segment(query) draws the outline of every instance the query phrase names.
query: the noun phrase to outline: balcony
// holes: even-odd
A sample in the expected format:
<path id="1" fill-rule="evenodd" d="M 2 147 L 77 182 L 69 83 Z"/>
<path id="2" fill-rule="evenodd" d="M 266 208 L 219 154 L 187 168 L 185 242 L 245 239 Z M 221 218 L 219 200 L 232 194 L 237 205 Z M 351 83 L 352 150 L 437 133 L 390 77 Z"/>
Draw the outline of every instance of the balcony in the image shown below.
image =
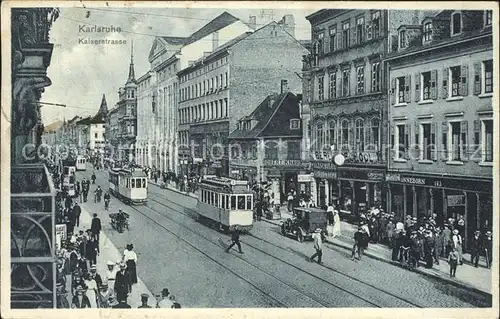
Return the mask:
<path id="1" fill-rule="evenodd" d="M 256 158 L 230 158 L 229 163 L 229 165 L 242 166 L 249 166 L 256 167 L 260 165 L 260 161 Z"/>

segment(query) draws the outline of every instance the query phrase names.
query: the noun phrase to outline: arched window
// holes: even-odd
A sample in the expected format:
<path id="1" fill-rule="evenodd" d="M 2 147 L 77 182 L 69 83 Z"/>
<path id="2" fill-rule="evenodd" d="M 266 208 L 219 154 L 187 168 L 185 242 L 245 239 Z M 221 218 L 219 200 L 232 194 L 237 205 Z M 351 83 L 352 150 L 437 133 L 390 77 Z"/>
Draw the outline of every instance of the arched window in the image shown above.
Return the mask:
<path id="1" fill-rule="evenodd" d="M 355 122 L 355 133 L 356 149 L 359 153 L 360 152 L 364 151 L 364 120 L 362 119 L 357 119 Z"/>
<path id="2" fill-rule="evenodd" d="M 319 150 L 323 149 L 324 145 L 324 137 L 323 128 L 323 124 L 322 122 L 318 122 L 316 126 L 316 149 Z"/>
<path id="3" fill-rule="evenodd" d="M 379 118 L 372 118 L 370 122 L 370 149 L 373 150 L 378 151 L 379 149 L 379 130 L 380 122 Z"/>
<path id="4" fill-rule="evenodd" d="M 331 120 L 329 121 L 328 130 L 328 135 L 327 133 L 329 144 L 331 147 L 331 149 L 336 150 L 336 124 L 335 120 Z"/>
<path id="5" fill-rule="evenodd" d="M 347 150 L 349 145 L 349 122 L 347 119 L 343 119 L 341 123 L 341 146 L 343 150 Z"/>

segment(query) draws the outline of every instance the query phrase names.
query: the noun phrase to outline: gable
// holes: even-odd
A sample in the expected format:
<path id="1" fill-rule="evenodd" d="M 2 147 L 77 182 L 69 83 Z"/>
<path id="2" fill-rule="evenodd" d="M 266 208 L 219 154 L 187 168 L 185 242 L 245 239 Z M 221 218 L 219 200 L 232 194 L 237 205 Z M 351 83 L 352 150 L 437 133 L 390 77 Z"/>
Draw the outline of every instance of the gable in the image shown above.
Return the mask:
<path id="1" fill-rule="evenodd" d="M 270 120 L 259 135 L 264 137 L 277 136 L 302 136 L 302 128 L 295 130 L 290 130 L 290 119 L 300 119 L 299 102 L 299 98 L 293 94 L 289 93 L 285 98 L 282 103 L 279 104 L 278 108 L 272 116 Z"/>
<path id="2" fill-rule="evenodd" d="M 152 62 L 154 57 L 158 56 L 165 48 L 165 44 L 163 40 L 159 37 L 156 37 L 154 41 L 149 54 L 148 59 L 150 63 Z"/>

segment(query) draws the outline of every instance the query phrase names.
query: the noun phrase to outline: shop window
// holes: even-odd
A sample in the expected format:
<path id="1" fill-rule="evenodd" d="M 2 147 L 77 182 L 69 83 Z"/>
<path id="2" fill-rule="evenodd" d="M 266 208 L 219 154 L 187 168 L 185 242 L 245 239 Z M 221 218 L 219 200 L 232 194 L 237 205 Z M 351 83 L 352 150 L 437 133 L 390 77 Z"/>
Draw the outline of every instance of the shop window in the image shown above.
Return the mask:
<path id="1" fill-rule="evenodd" d="M 362 119 L 357 119 L 355 122 L 355 133 L 356 151 L 360 152 L 364 151 L 364 120 Z"/>
<path id="2" fill-rule="evenodd" d="M 357 71 L 356 69 L 357 75 L 357 89 L 356 91 L 358 95 L 364 94 L 364 66 L 357 67 Z"/>
<path id="3" fill-rule="evenodd" d="M 329 99 L 335 99 L 336 97 L 336 92 L 337 88 L 336 83 L 336 72 L 334 72 L 329 74 Z"/>
<path id="4" fill-rule="evenodd" d="M 451 36 L 456 35 L 461 33 L 462 25 L 462 20 L 461 13 L 457 12 L 457 13 L 452 14 L 451 25 Z"/>
<path id="5" fill-rule="evenodd" d="M 483 136 L 482 141 L 483 139 L 482 146 L 482 161 L 492 163 L 493 161 L 493 120 L 483 120 L 482 123 L 482 131 L 483 129 L 482 136 Z"/>
<path id="6" fill-rule="evenodd" d="M 322 75 L 323 76 L 318 76 L 318 99 L 319 101 L 323 101 L 324 99 L 324 76 Z"/>

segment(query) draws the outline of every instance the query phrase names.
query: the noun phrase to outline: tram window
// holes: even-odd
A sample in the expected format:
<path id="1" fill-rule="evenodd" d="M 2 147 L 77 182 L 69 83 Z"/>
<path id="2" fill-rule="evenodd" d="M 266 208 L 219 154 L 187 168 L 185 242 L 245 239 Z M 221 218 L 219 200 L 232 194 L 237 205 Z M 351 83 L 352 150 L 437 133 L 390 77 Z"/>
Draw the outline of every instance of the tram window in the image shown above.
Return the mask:
<path id="1" fill-rule="evenodd" d="M 209 193 L 211 194 L 210 197 L 211 195 L 210 204 L 213 205 L 214 205 L 214 200 L 215 194 L 212 192 Z"/>
<path id="2" fill-rule="evenodd" d="M 146 178 L 142 178 L 142 184 L 143 188 L 146 188 L 147 185 Z"/>
<path id="3" fill-rule="evenodd" d="M 236 197 L 238 196 L 232 195 L 231 198 L 231 210 L 236 210 Z"/>
<path id="4" fill-rule="evenodd" d="M 127 177 L 126 182 L 126 188 L 130 188 L 130 181 Z"/>
<path id="5" fill-rule="evenodd" d="M 229 209 L 230 201 L 230 195 L 226 195 L 226 208 Z"/>
<path id="6" fill-rule="evenodd" d="M 246 209 L 248 210 L 252 210 L 252 196 L 250 195 L 248 195 L 246 196 L 247 200 L 247 205 Z"/>
<path id="7" fill-rule="evenodd" d="M 215 193 L 217 194 L 214 194 L 215 198 L 215 204 L 213 204 L 217 207 L 219 207 L 219 194 Z"/>
<path id="8" fill-rule="evenodd" d="M 131 181 L 131 188 L 135 188 L 135 179 L 132 178 Z"/>
<path id="9" fill-rule="evenodd" d="M 141 178 L 137 178 L 136 180 L 136 184 L 138 188 L 144 187 L 141 185 Z"/>
<path id="10" fill-rule="evenodd" d="M 221 197 L 221 208 L 225 209 L 226 207 L 226 195 L 222 194 Z"/>
<path id="11" fill-rule="evenodd" d="M 242 195 L 238 196 L 238 210 L 245 210 L 245 196 L 240 196 Z"/>

